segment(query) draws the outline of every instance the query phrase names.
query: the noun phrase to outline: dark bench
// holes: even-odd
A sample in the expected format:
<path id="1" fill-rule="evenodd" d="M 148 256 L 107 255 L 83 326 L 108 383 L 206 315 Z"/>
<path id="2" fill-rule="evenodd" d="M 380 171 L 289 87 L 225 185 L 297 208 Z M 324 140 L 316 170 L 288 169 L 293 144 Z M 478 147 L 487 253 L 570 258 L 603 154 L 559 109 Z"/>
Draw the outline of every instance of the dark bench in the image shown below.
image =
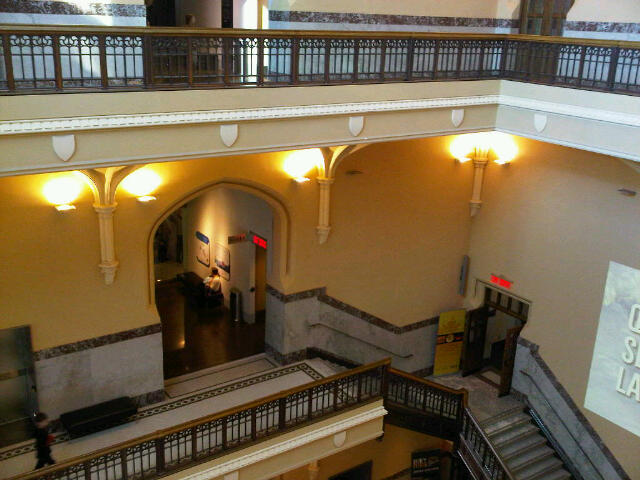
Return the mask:
<path id="1" fill-rule="evenodd" d="M 137 407 L 130 397 L 121 397 L 109 401 L 62 414 L 60 417 L 62 424 L 72 437 L 78 437 L 109 428 L 126 422 L 128 418 L 137 413 Z"/>

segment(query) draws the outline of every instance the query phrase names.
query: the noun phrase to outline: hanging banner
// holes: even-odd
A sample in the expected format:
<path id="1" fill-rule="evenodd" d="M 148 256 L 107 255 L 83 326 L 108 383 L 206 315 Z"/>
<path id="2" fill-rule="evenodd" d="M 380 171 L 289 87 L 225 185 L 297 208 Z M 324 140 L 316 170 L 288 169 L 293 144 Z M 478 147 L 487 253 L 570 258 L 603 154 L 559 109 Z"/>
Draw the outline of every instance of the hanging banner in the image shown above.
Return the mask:
<path id="1" fill-rule="evenodd" d="M 605 287 L 584 405 L 589 410 L 599 415 L 636 435 L 640 435 L 640 270 L 614 262 L 610 262 Z"/>
<path id="2" fill-rule="evenodd" d="M 466 310 L 462 309 L 442 313 L 439 318 L 436 347 L 435 350 L 434 375 L 440 375 L 457 372 L 459 369 L 463 343 L 466 314 Z"/>

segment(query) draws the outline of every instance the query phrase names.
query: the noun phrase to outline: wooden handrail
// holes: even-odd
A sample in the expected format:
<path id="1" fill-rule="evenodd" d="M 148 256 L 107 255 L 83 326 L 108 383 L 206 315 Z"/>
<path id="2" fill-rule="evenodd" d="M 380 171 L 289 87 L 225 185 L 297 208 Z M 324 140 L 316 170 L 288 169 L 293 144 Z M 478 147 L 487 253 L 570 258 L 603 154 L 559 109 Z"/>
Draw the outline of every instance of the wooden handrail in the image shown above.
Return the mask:
<path id="1" fill-rule="evenodd" d="M 440 390 L 446 391 L 450 393 L 456 394 L 460 394 L 464 396 L 464 405 L 467 405 L 468 390 L 463 388 L 457 389 L 435 382 L 417 376 L 400 370 L 395 369 L 391 367 L 388 370 L 389 373 L 403 377 L 416 382 L 421 383 Z"/>
<path id="2" fill-rule="evenodd" d="M 160 27 L 84 26 L 80 25 L 69 26 L 37 24 L 0 24 L 0 34 L 5 33 L 91 33 L 98 34 L 121 33 L 130 33 L 140 35 L 160 36 L 164 35 L 175 36 L 209 36 L 232 37 L 242 36 L 253 37 L 293 37 L 316 38 L 347 38 L 380 39 L 392 38 L 399 39 L 435 39 L 500 40 L 529 41 L 541 43 L 559 43 L 577 45 L 618 47 L 623 48 L 640 48 L 640 41 L 632 41 L 536 35 L 524 34 L 490 34 L 447 32 L 407 32 L 389 31 L 293 30 L 218 29 L 208 28 Z"/>
<path id="3" fill-rule="evenodd" d="M 27 474 L 23 474 L 12 477 L 7 480 L 28 480 L 43 477 L 48 473 L 82 463 L 150 441 L 160 439 L 172 434 L 242 412 L 245 412 L 261 405 L 285 398 L 293 394 L 309 390 L 342 379 L 390 365 L 391 359 L 387 358 L 376 362 L 349 370 L 312 382 L 295 387 L 237 406 L 209 415 L 171 427 L 163 429 L 89 453 L 85 454 Z"/>

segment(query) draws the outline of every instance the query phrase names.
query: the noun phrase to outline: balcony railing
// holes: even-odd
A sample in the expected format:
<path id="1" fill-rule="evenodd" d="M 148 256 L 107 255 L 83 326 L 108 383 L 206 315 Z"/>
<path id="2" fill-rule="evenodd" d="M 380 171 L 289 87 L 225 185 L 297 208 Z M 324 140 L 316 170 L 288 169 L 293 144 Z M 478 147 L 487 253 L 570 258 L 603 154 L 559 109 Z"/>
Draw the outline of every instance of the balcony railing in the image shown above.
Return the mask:
<path id="1" fill-rule="evenodd" d="M 387 370 L 391 360 L 387 359 L 348 371 L 209 416 L 150 434 L 124 443 L 23 475 L 17 476 L 12 480 L 93 480 L 97 479 L 126 480 L 154 478 L 169 474 L 183 468 L 212 459 L 233 449 L 326 417 L 382 398 L 386 385 Z"/>
<path id="2" fill-rule="evenodd" d="M 307 85 L 454 80 L 504 79 L 634 95 L 640 95 L 640 43 L 518 35 L 488 35 L 441 33 L 396 33 L 248 30 L 206 30 L 202 29 L 28 26 L 0 26 L 0 94 L 17 94 L 154 89 L 186 89 Z"/>

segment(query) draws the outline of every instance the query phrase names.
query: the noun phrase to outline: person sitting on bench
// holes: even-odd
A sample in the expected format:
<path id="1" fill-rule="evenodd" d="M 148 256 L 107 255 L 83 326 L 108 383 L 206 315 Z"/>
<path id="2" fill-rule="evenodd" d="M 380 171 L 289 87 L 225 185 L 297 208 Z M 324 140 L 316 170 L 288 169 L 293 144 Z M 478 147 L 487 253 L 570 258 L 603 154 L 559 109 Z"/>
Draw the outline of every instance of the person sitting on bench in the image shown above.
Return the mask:
<path id="1" fill-rule="evenodd" d="M 221 281 L 218 270 L 217 268 L 212 268 L 211 274 L 205 278 L 203 282 L 204 286 L 204 293 L 205 301 L 213 300 L 217 303 L 222 301 Z"/>

